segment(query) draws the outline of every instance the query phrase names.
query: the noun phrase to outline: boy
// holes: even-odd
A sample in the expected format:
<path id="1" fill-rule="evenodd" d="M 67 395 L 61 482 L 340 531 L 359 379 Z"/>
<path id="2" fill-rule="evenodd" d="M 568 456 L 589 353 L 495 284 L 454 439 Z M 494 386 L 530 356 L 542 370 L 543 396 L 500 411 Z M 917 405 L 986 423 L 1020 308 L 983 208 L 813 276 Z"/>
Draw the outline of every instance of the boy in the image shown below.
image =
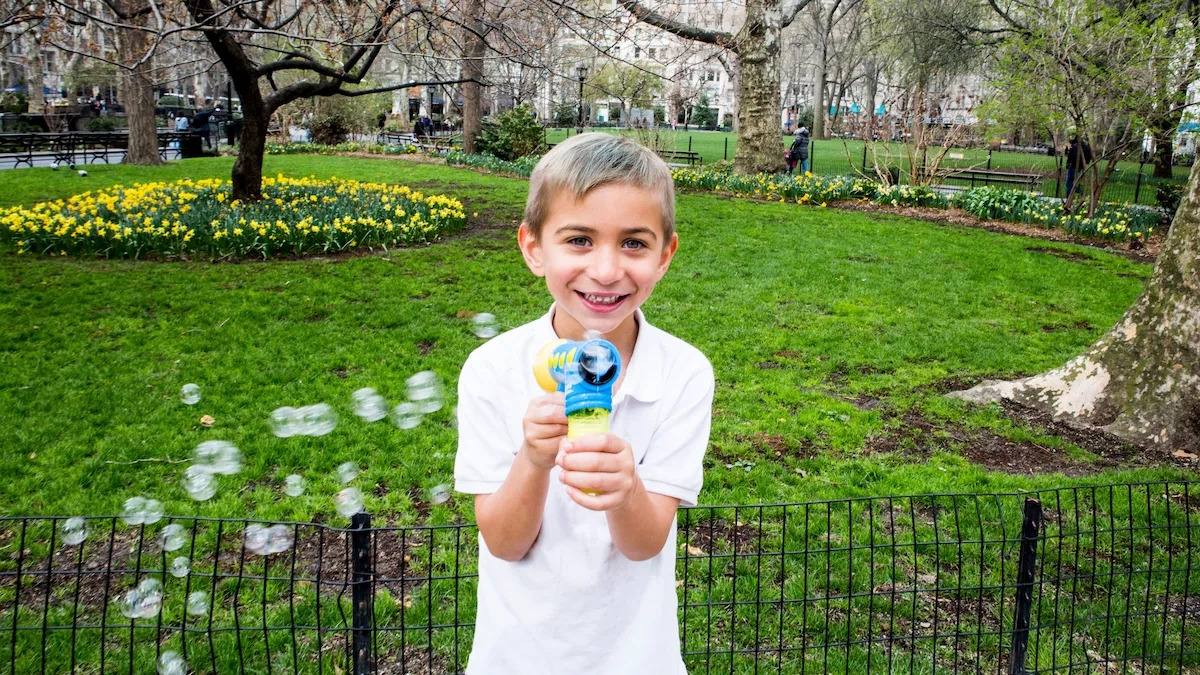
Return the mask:
<path id="1" fill-rule="evenodd" d="M 679 641 L 675 579 L 676 511 L 680 503 L 694 504 L 702 484 L 702 458 L 708 442 L 714 382 L 711 366 L 700 351 L 648 324 L 639 308 L 666 272 L 676 250 L 673 184 L 668 167 L 651 151 L 623 137 L 591 132 L 568 139 L 543 157 L 530 176 L 530 191 L 518 239 L 527 267 L 545 280 L 554 302 L 546 316 L 492 339 L 469 356 L 459 380 L 459 445 L 455 468 L 456 490 L 473 495 L 480 538 L 478 609 L 474 642 L 467 669 L 468 675 L 607 673 L 669 675 L 685 673 Z M 563 393 L 544 394 L 531 372 L 537 350 L 556 337 L 577 340 L 596 330 L 617 347 L 624 365 L 614 390 L 610 432 L 567 440 Z"/>

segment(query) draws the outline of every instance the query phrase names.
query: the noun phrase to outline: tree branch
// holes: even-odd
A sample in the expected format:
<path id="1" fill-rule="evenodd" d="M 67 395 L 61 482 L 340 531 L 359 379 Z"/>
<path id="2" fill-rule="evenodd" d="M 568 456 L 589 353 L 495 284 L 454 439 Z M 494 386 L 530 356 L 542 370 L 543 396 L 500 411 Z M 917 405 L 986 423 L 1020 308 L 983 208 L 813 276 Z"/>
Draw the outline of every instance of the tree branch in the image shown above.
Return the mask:
<path id="1" fill-rule="evenodd" d="M 727 32 L 701 28 L 680 22 L 648 9 L 636 0 L 619 0 L 619 4 L 638 20 L 687 39 L 711 44 L 736 51 L 735 36 Z"/>

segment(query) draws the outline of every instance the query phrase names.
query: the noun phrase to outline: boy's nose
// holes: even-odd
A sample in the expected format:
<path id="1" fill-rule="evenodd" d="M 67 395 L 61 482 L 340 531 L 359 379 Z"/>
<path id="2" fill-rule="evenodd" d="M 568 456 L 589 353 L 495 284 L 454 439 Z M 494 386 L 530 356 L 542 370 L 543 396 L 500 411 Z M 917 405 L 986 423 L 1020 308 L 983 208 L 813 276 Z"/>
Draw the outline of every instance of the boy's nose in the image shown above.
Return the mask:
<path id="1" fill-rule="evenodd" d="M 619 281 L 623 275 L 623 270 L 620 264 L 620 253 L 606 248 L 596 250 L 591 264 L 590 275 L 597 283 L 608 285 Z"/>

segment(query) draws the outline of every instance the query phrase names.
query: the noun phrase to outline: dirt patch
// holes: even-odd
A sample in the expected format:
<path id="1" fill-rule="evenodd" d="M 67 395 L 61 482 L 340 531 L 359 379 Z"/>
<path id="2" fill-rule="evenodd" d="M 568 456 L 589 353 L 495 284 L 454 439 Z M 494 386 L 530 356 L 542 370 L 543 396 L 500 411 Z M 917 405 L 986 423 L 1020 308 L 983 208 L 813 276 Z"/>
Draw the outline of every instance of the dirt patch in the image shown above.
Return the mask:
<path id="1" fill-rule="evenodd" d="M 1138 462 L 1149 456 L 1147 449 L 1120 439 L 1112 435 L 1097 429 L 1089 429 L 1078 427 L 1054 420 L 1048 413 L 1024 407 L 1010 401 L 1002 401 L 1001 405 L 1006 417 L 1013 421 L 1033 428 L 1047 434 L 1060 437 L 1108 460 L 1119 463 Z"/>
<path id="2" fill-rule="evenodd" d="M 772 360 L 768 360 L 757 364 L 757 369 L 769 370 L 780 369 L 782 365 L 777 362 Z"/>
<path id="3" fill-rule="evenodd" d="M 432 352 L 436 348 L 437 344 L 436 340 L 423 340 L 416 343 L 416 346 L 421 356 L 426 356 Z"/>
<path id="4" fill-rule="evenodd" d="M 736 526 L 726 519 L 717 517 L 700 518 L 689 525 L 687 535 L 688 553 L 694 556 L 707 556 L 733 550 L 740 554 L 747 554 L 757 552 L 761 544 L 761 533 L 756 525 L 737 520 Z"/>
<path id="5" fill-rule="evenodd" d="M 858 409 L 864 411 L 876 410 L 885 405 L 884 402 L 879 399 L 863 394 L 849 400 Z"/>
<path id="6" fill-rule="evenodd" d="M 1046 254 L 1063 259 L 1073 261 L 1094 261 L 1095 259 L 1090 256 L 1077 251 L 1071 251 L 1048 247 L 1026 247 L 1026 251 Z"/>
<path id="7" fill-rule="evenodd" d="M 801 358 L 802 355 L 800 353 L 790 350 L 780 350 L 773 355 L 780 358 L 793 359 Z"/>

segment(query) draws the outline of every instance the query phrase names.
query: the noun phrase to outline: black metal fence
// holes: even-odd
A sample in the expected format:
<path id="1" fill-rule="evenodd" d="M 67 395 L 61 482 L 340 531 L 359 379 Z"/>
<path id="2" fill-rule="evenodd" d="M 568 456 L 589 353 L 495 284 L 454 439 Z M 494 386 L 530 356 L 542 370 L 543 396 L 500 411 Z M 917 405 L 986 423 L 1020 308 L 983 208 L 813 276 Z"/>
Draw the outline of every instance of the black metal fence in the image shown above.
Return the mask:
<path id="1" fill-rule="evenodd" d="M 1198 672 L 1200 652 L 1200 483 L 1181 482 L 1066 488 L 1027 494 L 963 494 L 860 498 L 794 504 L 689 508 L 680 511 L 677 528 L 679 617 L 685 660 L 691 673 L 871 673 Z M 471 644 L 476 589 L 477 531 L 473 525 L 374 526 L 367 514 L 358 514 L 348 529 L 313 523 L 287 523 L 265 555 L 261 530 L 247 539 L 249 521 L 178 517 L 131 527 L 114 517 L 86 519 L 87 536 L 64 518 L 0 519 L 0 669 L 12 673 L 154 673 L 156 659 L 180 658 L 165 671 L 217 673 L 461 673 Z M 140 584 L 146 593 L 127 602 Z"/>

